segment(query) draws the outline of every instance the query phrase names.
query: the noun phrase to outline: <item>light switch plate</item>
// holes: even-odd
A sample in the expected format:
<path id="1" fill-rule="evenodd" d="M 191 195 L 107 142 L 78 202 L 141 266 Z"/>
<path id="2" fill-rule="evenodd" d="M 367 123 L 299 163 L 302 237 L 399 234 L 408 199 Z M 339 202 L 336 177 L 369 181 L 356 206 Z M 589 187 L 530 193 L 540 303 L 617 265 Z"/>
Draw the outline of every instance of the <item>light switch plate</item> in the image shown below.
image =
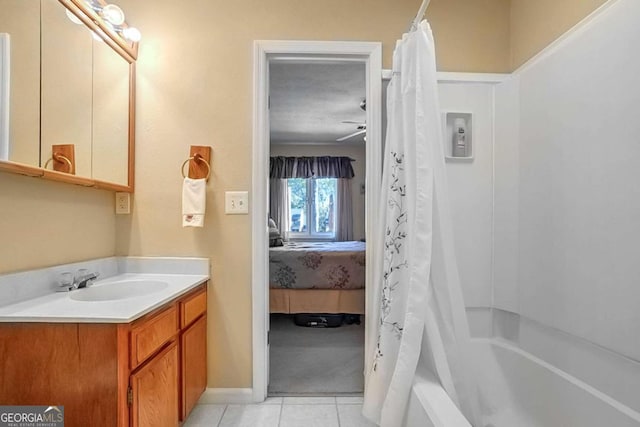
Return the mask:
<path id="1" fill-rule="evenodd" d="M 116 192 L 115 194 L 116 210 L 116 214 L 130 214 L 130 193 L 122 192 Z"/>
<path id="2" fill-rule="evenodd" d="M 249 214 L 248 192 L 246 191 L 226 191 L 225 194 L 225 214 Z"/>

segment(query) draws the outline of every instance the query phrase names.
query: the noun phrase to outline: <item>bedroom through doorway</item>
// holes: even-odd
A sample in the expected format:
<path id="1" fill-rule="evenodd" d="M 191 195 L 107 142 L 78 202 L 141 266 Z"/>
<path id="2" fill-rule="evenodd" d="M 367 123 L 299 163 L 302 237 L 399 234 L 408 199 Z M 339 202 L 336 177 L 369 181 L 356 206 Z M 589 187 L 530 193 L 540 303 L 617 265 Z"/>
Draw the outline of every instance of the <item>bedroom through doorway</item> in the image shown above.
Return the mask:
<path id="1" fill-rule="evenodd" d="M 361 61 L 320 60 L 310 61 L 273 60 L 269 64 L 269 135 L 270 147 L 269 170 L 269 310 L 270 314 L 268 395 L 362 394 L 364 389 L 365 291 L 366 263 L 365 200 L 366 155 L 366 64 Z"/>

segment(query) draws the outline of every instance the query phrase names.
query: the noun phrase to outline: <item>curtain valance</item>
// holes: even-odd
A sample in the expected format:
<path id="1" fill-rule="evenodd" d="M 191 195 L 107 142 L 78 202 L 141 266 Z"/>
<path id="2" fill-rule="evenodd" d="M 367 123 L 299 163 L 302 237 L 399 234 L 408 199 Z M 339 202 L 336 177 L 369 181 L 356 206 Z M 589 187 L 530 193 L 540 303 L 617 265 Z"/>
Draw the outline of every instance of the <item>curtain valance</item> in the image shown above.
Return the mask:
<path id="1" fill-rule="evenodd" d="M 270 158 L 270 172 L 269 177 L 278 179 L 299 178 L 309 178 L 313 177 L 320 178 L 345 178 L 350 179 L 355 176 L 353 168 L 351 164 L 352 159 L 348 157 L 319 156 L 317 157 L 293 157 L 278 156 Z"/>

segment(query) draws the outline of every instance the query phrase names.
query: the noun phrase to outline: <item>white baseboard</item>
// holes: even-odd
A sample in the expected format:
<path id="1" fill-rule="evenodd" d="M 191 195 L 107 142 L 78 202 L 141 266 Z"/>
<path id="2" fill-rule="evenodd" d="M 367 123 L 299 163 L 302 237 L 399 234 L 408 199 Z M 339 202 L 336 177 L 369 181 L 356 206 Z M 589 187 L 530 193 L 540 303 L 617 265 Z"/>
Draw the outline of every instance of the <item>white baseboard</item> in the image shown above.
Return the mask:
<path id="1" fill-rule="evenodd" d="M 244 404 L 253 403 L 253 388 L 207 388 L 204 392 L 199 400 L 198 404 Z"/>

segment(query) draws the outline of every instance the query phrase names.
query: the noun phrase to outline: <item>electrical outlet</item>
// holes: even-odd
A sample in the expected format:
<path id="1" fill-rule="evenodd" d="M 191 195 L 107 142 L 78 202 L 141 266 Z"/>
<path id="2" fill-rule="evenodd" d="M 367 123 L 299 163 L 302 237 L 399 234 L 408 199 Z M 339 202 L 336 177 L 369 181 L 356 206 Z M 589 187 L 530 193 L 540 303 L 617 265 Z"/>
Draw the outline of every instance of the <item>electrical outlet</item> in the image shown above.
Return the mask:
<path id="1" fill-rule="evenodd" d="M 130 214 L 130 193 L 120 192 L 115 192 L 116 210 L 116 214 Z"/>
<path id="2" fill-rule="evenodd" d="M 248 204 L 248 191 L 232 191 L 234 192 L 227 191 L 225 194 L 225 214 L 248 214 L 249 209 Z"/>

